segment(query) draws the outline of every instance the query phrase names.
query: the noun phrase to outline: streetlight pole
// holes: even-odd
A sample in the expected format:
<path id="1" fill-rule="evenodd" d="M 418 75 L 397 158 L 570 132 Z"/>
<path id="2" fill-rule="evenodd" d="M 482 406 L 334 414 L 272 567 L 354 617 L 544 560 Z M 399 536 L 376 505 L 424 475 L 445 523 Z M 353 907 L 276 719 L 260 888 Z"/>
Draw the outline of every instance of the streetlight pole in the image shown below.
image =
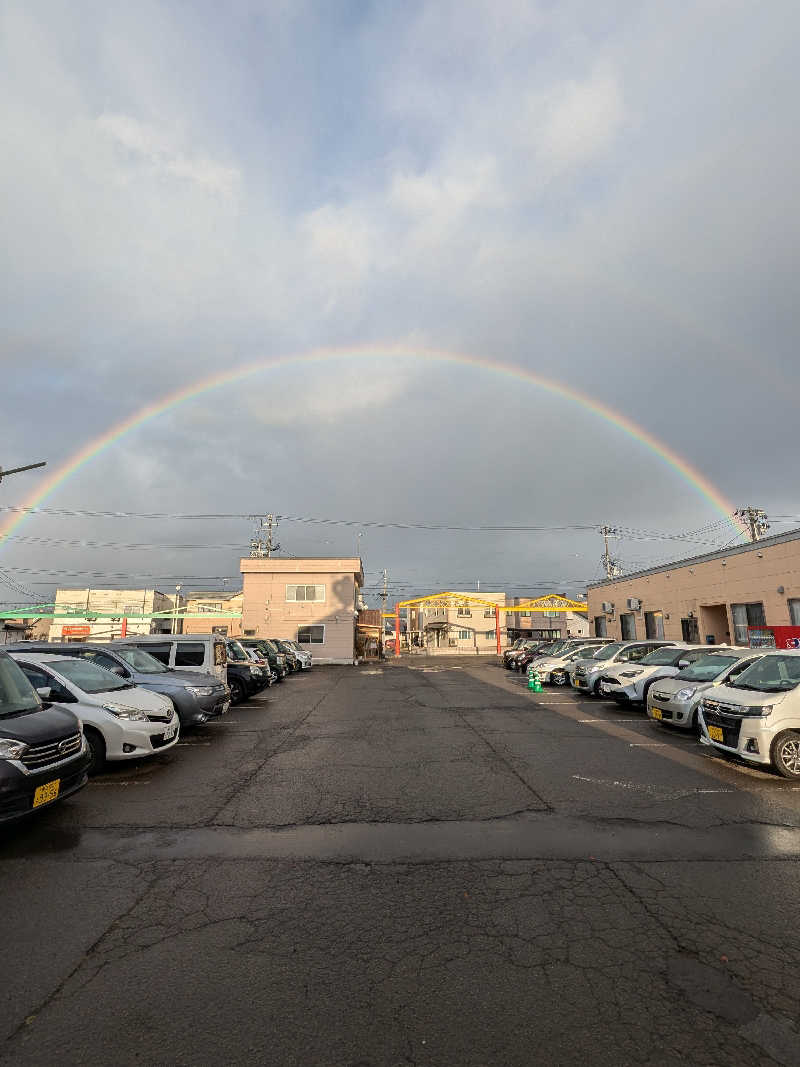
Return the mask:
<path id="1" fill-rule="evenodd" d="M 175 587 L 176 593 L 174 605 L 173 618 L 171 633 L 173 634 L 177 634 L 178 610 L 178 605 L 179 597 L 182 586 L 178 583 Z"/>
<path id="2" fill-rule="evenodd" d="M 0 467 L 0 481 L 1 483 L 3 478 L 13 474 L 24 472 L 30 470 L 37 469 L 46 466 L 46 462 L 43 461 L 6 470 Z"/>

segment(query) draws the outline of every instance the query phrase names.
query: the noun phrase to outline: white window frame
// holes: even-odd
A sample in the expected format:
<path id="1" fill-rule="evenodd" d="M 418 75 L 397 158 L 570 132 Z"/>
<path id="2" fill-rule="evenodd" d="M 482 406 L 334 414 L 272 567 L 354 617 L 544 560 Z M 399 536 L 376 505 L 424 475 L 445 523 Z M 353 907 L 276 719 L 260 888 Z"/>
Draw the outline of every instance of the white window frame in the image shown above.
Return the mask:
<path id="1" fill-rule="evenodd" d="M 324 583 L 287 583 L 285 587 L 285 595 L 287 603 L 324 603 L 326 600 L 326 587 Z M 315 593 L 314 598 L 310 599 L 305 595 L 305 591 L 310 587 L 314 587 Z M 297 599 L 297 590 L 303 588 L 304 594 L 302 598 Z M 315 595 L 321 590 L 322 596 Z"/>
<path id="2" fill-rule="evenodd" d="M 459 629 L 458 632 L 458 640 L 471 640 L 473 636 L 471 630 Z"/>
<path id="3" fill-rule="evenodd" d="M 311 647 L 315 645 L 324 645 L 325 641 L 325 624 L 317 624 L 316 623 L 303 626 L 298 626 L 296 641 L 305 647 Z M 314 629 L 320 629 L 322 632 L 322 641 L 309 641 L 305 642 L 301 640 L 300 636 L 301 630 L 311 630 Z"/>
<path id="4" fill-rule="evenodd" d="M 472 617 L 472 610 L 468 607 L 459 607 L 457 610 L 457 617 Z"/>

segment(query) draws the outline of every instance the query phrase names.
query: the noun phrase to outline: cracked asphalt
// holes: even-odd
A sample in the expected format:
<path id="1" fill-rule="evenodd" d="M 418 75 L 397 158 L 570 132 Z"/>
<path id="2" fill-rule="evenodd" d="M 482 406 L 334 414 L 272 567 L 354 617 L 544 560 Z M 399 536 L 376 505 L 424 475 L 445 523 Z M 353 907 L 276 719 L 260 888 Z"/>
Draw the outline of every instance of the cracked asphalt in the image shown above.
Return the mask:
<path id="1" fill-rule="evenodd" d="M 650 724 L 642 713 L 555 689 L 536 695 L 493 661 L 414 658 L 357 668 L 316 668 L 237 708 L 149 762 L 113 766 L 75 797 L 0 833 L 0 894 L 3 922 L 2 1063 L 16 1064 L 268 1064 L 376 1067 L 408 1065 L 651 1064 L 800 1064 L 800 935 L 796 918 L 800 901 L 800 787 L 707 754 L 692 738 Z"/>

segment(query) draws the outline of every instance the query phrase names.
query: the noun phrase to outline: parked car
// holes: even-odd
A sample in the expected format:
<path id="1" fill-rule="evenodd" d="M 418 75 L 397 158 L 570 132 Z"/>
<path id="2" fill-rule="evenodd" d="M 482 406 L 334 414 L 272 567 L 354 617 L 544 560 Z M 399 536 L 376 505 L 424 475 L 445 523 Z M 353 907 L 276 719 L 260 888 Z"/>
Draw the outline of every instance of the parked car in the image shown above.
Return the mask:
<path id="1" fill-rule="evenodd" d="M 516 639 L 510 646 L 503 651 L 501 659 L 504 667 L 508 668 L 510 657 L 522 648 L 527 639 L 521 637 Z"/>
<path id="2" fill-rule="evenodd" d="M 159 635 L 130 635 L 113 642 L 116 647 L 124 645 L 140 648 L 157 658 L 163 665 L 174 669 L 214 675 L 220 683 L 226 684 L 227 674 L 226 640 L 223 636 L 215 634 L 163 634 Z"/>
<path id="3" fill-rule="evenodd" d="M 13 657 L 43 700 L 68 707 L 82 722 L 85 737 L 91 751 L 90 773 L 101 769 L 106 760 L 113 761 L 151 756 L 173 746 L 179 738 L 180 722 L 174 707 L 168 698 L 144 689 L 85 659 L 55 654 L 15 652 Z"/>
<path id="4" fill-rule="evenodd" d="M 283 639 L 272 638 L 273 641 L 286 657 L 287 667 L 292 672 L 300 671 L 301 667 L 298 655 L 292 647 Z"/>
<path id="5" fill-rule="evenodd" d="M 517 670 L 520 659 L 529 653 L 533 654 L 539 651 L 543 651 L 554 643 L 551 641 L 547 641 L 526 639 L 522 639 L 520 643 L 514 648 L 507 651 L 504 655 L 504 666 L 508 669 Z"/>
<path id="6" fill-rule="evenodd" d="M 600 692 L 602 696 L 610 697 L 622 704 L 635 703 L 646 703 L 649 690 L 657 680 L 668 678 L 678 674 L 680 670 L 694 662 L 708 656 L 708 646 L 677 643 L 652 650 L 635 664 L 626 664 L 606 669 L 600 676 Z"/>
<path id="7" fill-rule="evenodd" d="M 800 651 L 765 652 L 734 679 L 712 687 L 705 692 L 698 708 L 701 743 L 727 754 L 736 756 L 749 763 L 772 767 L 784 778 L 800 780 Z"/>
<path id="8" fill-rule="evenodd" d="M 598 649 L 604 645 L 610 643 L 607 639 L 597 638 L 581 642 L 576 646 L 562 650 L 552 655 L 546 655 L 533 661 L 542 684 L 552 684 L 560 686 L 568 684 L 569 680 L 568 668 L 570 663 L 579 658 L 587 656 L 587 649 Z"/>
<path id="9" fill-rule="evenodd" d="M 270 687 L 276 679 L 273 673 L 267 657 L 257 649 L 249 646 L 244 646 L 237 641 L 238 646 L 243 648 L 248 658 L 262 670 L 266 683 L 266 687 Z"/>
<path id="10" fill-rule="evenodd" d="M 570 681 L 572 686 L 582 692 L 596 697 L 600 696 L 600 679 L 603 674 L 617 665 L 637 662 L 657 648 L 673 644 L 673 642 L 648 640 L 650 641 L 637 641 L 613 642 L 602 647 L 592 655 L 575 660 L 570 667 Z"/>
<path id="11" fill-rule="evenodd" d="M 764 654 L 762 650 L 732 648 L 725 651 L 716 652 L 709 650 L 706 656 L 695 661 L 673 677 L 660 679 L 649 691 L 647 698 L 647 713 L 652 720 L 686 729 L 698 730 L 697 709 L 704 694 L 715 684 L 720 685 L 734 679 Z"/>
<path id="12" fill-rule="evenodd" d="M 313 658 L 312 652 L 308 649 L 304 648 L 296 640 L 282 639 L 282 645 L 288 645 L 299 659 L 301 669 L 306 670 L 312 668 Z"/>
<path id="13" fill-rule="evenodd" d="M 227 669 L 228 683 L 231 693 L 232 704 L 238 704 L 261 691 L 267 684 L 267 677 L 261 667 L 252 662 L 245 649 L 234 640 L 230 639 L 226 643 Z"/>
<path id="14" fill-rule="evenodd" d="M 0 651 L 0 822 L 8 822 L 44 808 L 78 791 L 86 784 L 91 755 L 79 720 L 71 710 L 42 701 L 17 663 L 6 652 Z"/>
<path id="15" fill-rule="evenodd" d="M 563 638 L 544 643 L 537 642 L 526 648 L 514 659 L 513 669 L 521 672 L 526 670 L 531 663 L 535 663 L 543 659 L 558 655 L 561 651 L 566 651 L 572 644 L 570 639 Z"/>
<path id="16" fill-rule="evenodd" d="M 94 662 L 133 684 L 168 697 L 175 706 L 183 729 L 206 722 L 209 718 L 224 714 L 230 708 L 230 693 L 226 685 L 219 682 L 215 676 L 168 668 L 151 654 L 140 648 L 124 644 L 64 643 L 28 642 L 8 646 L 9 651 L 37 652 L 78 657 Z"/>
<path id="17" fill-rule="evenodd" d="M 267 639 L 257 638 L 239 638 L 237 642 L 246 648 L 256 648 L 266 657 L 273 673 L 278 681 L 282 681 L 288 673 L 285 654 L 278 649 L 274 642 Z"/>

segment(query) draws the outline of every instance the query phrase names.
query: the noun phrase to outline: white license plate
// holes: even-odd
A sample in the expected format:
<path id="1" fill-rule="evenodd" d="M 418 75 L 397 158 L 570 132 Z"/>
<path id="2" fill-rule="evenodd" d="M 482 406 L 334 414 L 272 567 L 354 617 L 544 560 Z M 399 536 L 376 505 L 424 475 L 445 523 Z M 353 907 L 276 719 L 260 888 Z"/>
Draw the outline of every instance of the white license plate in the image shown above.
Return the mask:
<path id="1" fill-rule="evenodd" d="M 222 713 L 227 713 L 230 708 L 231 704 L 230 701 L 225 701 L 222 707 Z"/>
<path id="2" fill-rule="evenodd" d="M 176 727 L 173 725 L 168 725 L 163 734 L 163 739 L 166 741 L 172 739 L 175 735 L 176 731 Z"/>

